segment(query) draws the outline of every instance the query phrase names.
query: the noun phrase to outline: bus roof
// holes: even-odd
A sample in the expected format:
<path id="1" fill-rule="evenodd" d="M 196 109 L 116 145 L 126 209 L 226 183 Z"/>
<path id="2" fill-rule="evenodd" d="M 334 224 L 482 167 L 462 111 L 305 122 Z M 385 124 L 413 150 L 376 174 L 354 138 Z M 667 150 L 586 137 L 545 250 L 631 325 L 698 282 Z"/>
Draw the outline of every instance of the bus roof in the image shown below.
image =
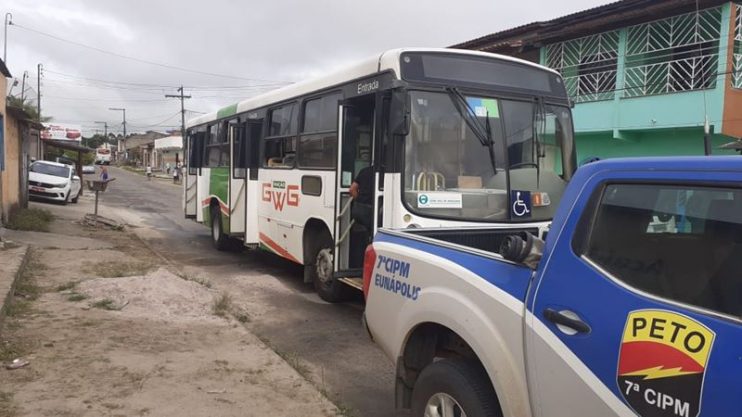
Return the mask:
<path id="1" fill-rule="evenodd" d="M 383 52 L 379 55 L 375 55 L 358 62 L 353 65 L 321 77 L 292 84 L 247 99 L 224 108 L 235 107 L 229 114 L 240 113 L 260 108 L 278 102 L 337 85 L 372 74 L 391 70 L 398 78 L 400 71 L 400 54 L 407 52 L 432 52 L 449 53 L 496 58 L 531 66 L 537 68 L 550 71 L 558 75 L 558 72 L 532 62 L 508 56 L 476 51 L 445 48 L 400 48 Z M 220 118 L 221 110 L 202 115 L 187 122 L 186 127 L 197 126 Z"/>

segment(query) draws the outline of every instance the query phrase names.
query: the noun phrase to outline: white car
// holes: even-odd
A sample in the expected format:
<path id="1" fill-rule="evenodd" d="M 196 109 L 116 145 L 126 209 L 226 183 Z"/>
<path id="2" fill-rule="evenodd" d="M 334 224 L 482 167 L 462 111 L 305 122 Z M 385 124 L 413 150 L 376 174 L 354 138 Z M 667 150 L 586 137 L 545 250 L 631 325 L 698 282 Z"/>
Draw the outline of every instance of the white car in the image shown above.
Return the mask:
<path id="1" fill-rule="evenodd" d="M 74 172 L 71 166 L 60 163 L 48 161 L 34 161 L 29 168 L 29 195 L 32 197 L 50 200 L 59 201 L 66 205 L 69 202 L 77 203 L 79 195 L 81 191 L 81 180 Z"/>

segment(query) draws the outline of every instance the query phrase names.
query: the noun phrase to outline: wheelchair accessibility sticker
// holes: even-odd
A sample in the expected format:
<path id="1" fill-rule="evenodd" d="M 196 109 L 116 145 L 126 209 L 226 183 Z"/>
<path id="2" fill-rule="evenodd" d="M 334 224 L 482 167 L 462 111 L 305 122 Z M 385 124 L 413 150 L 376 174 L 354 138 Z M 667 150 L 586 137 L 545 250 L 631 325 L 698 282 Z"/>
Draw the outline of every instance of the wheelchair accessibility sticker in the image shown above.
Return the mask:
<path id="1" fill-rule="evenodd" d="M 700 412 L 705 371 L 712 349 L 715 333 L 702 324 L 688 317 L 670 311 L 660 310 L 640 310 L 629 313 L 622 338 L 617 371 L 617 383 L 622 395 L 630 407 L 641 417 L 696 417 Z"/>
<path id="2" fill-rule="evenodd" d="M 511 190 L 510 197 L 511 205 L 510 210 L 512 218 L 530 218 L 531 216 L 532 205 L 531 194 L 529 191 Z"/>

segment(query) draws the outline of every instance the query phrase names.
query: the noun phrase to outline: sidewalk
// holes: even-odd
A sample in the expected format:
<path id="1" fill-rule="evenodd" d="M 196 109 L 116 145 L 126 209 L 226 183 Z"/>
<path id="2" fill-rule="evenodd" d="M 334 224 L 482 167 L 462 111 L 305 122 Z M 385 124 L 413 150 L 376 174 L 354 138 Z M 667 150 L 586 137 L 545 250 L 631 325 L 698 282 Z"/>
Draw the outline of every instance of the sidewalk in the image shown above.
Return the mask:
<path id="1" fill-rule="evenodd" d="M 0 265 L 3 265 L 0 269 L 0 338 L 2 335 L 2 327 L 6 311 L 6 307 L 12 296 L 15 285 L 23 270 L 28 251 L 28 246 L 5 241 L 0 249 Z M 0 228 L 0 237 L 5 229 Z"/>
<path id="2" fill-rule="evenodd" d="M 173 179 L 172 174 L 168 174 L 161 171 L 156 171 L 158 172 L 153 172 L 152 177 L 158 180 L 165 180 L 170 181 L 173 185 L 182 186 L 182 180 L 178 183 L 173 183 Z M 138 168 L 127 166 L 119 166 L 119 168 L 123 169 L 130 172 L 139 174 L 146 178 L 146 176 L 144 168 Z"/>
<path id="3" fill-rule="evenodd" d="M 8 316 L 2 328 L 0 358 L 4 363 L 11 359 L 2 355 L 8 351 L 29 361 L 29 366 L 12 371 L 0 367 L 0 410 L 11 410 L 5 416 L 69 415 L 82 416 L 120 415 L 135 416 L 335 416 L 342 414 L 321 392 L 301 375 L 301 367 L 293 357 L 276 353 L 241 324 L 251 317 L 236 310 L 228 295 L 218 291 L 194 269 L 187 275 L 164 267 L 161 259 L 129 232 L 93 229 L 74 222 L 93 209 L 88 197 L 76 205 L 60 206 L 31 203 L 50 210 L 57 216 L 49 233 L 2 231 L 9 238 L 33 245 L 22 284 L 38 288 L 38 299 L 29 302 L 23 313 Z M 22 263 L 23 256 L 16 254 L 16 264 Z M 12 252 L 0 250 L 0 258 Z"/>

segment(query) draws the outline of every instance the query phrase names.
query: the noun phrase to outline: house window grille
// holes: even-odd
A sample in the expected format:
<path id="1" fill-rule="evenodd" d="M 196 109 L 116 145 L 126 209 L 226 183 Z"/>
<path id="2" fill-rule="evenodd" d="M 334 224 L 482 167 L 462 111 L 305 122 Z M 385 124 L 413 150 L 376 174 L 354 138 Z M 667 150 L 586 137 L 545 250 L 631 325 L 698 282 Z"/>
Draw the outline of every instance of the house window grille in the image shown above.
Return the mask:
<path id="1" fill-rule="evenodd" d="M 714 88 L 716 84 L 719 53 L 719 43 L 721 32 L 721 8 L 717 7 L 629 27 L 627 31 L 624 96 L 630 97 Z"/>
<path id="2" fill-rule="evenodd" d="M 732 77 L 732 86 L 735 88 L 742 89 L 742 5 L 735 5 L 735 14 L 736 12 L 735 24 L 734 41 Z"/>
<path id="3" fill-rule="evenodd" d="M 619 31 L 611 31 L 546 46 L 546 65 L 562 73 L 568 94 L 576 102 L 582 102 L 612 99 L 616 87 L 617 65 L 617 57 L 619 38 Z"/>

